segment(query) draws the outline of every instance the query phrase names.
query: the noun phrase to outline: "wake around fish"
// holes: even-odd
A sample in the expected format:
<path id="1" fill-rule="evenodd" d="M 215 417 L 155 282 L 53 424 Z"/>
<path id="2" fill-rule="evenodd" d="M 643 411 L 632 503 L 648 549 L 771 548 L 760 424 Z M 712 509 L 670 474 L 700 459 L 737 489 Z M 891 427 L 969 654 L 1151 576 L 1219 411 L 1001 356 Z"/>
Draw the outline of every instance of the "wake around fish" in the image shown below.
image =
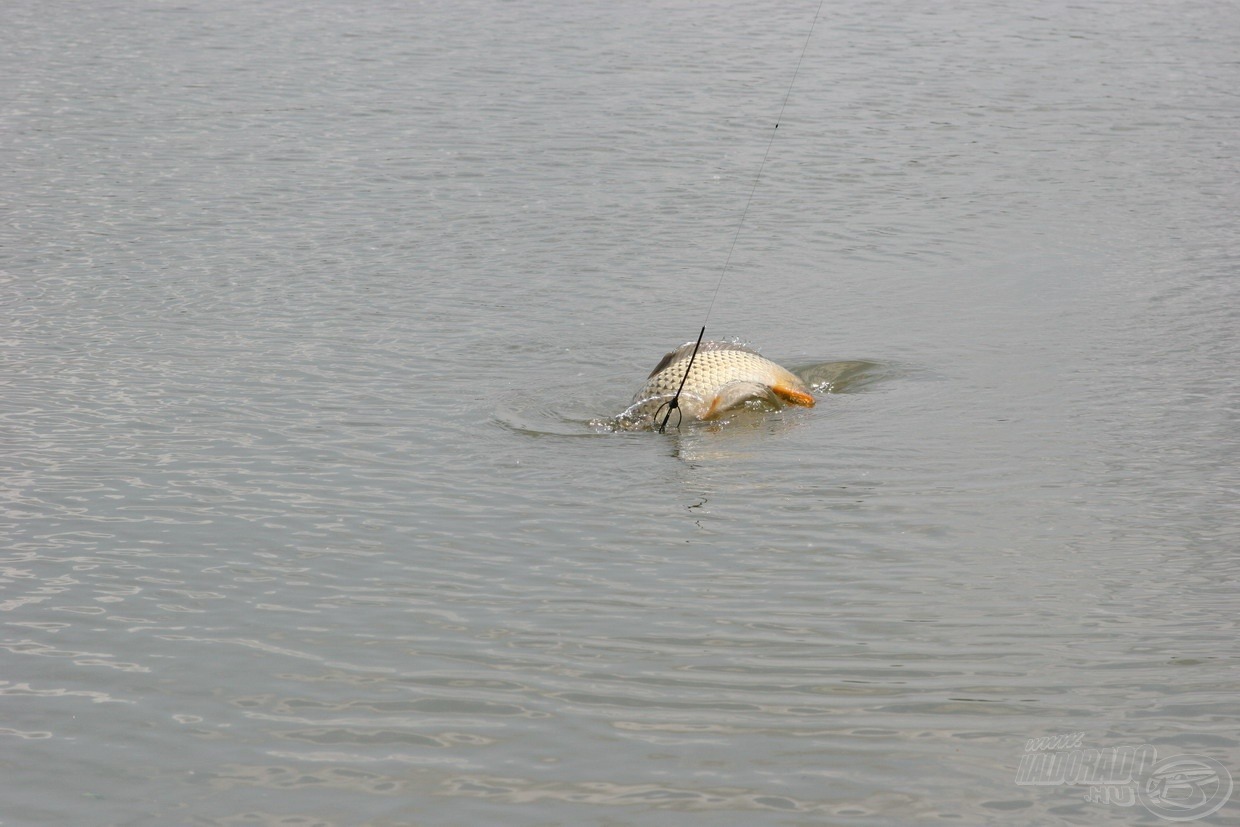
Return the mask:
<path id="1" fill-rule="evenodd" d="M 760 355 L 749 347 L 731 342 L 706 341 L 701 344 L 689 370 L 690 358 L 696 343 L 690 342 L 667 354 L 651 372 L 645 384 L 635 395 L 629 407 L 616 418 L 616 425 L 627 430 L 659 427 L 683 379 L 677 410 L 672 412 L 669 425 L 698 420 L 714 420 L 755 400 L 779 407 L 784 403 L 806 407 L 814 407 L 815 399 L 804 382 L 790 371 Z"/>

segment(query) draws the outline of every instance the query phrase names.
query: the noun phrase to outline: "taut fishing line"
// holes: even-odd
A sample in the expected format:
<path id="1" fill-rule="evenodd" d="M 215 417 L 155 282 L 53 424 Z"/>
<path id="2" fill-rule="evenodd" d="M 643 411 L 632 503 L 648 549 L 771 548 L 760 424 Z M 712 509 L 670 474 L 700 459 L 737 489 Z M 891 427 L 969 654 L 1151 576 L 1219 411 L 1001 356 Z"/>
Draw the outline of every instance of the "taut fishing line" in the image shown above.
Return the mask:
<path id="1" fill-rule="evenodd" d="M 808 33 L 794 69 L 793 75 L 778 115 L 752 187 L 746 202 L 705 316 L 703 324 L 678 389 L 670 401 L 665 403 L 667 410 L 659 427 L 659 432 L 663 433 L 673 411 L 678 411 L 678 400 L 691 370 L 702 341 L 710 315 L 728 269 L 736 244 L 771 150 L 780 122 L 794 86 L 802 62 L 825 0 L 820 0 Z"/>

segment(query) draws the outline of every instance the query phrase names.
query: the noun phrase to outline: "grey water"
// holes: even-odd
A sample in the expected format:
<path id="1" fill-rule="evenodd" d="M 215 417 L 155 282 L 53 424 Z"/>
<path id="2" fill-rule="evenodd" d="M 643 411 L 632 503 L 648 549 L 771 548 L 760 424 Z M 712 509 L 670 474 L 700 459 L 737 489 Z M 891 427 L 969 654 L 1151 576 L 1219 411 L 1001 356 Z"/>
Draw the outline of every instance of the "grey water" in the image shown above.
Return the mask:
<path id="1" fill-rule="evenodd" d="M 1032 780 L 1021 763 L 1052 740 L 1059 753 L 1147 746 L 1217 771 L 1179 788 L 1205 797 L 1197 823 L 1237 823 L 1240 795 L 1225 796 L 1226 774 L 1240 782 L 1240 5 L 1198 0 L 1183 3 L 11 1 L 0 7 L 0 825 L 905 825 L 1163 823 L 1201 802 L 1153 799 L 1144 778 Z M 740 338 L 820 383 L 818 406 L 740 417 L 722 426 L 611 434 L 590 424 L 620 412 L 664 352 L 698 335 Z M 769 142 L 769 156 L 726 272 L 719 280 Z"/>

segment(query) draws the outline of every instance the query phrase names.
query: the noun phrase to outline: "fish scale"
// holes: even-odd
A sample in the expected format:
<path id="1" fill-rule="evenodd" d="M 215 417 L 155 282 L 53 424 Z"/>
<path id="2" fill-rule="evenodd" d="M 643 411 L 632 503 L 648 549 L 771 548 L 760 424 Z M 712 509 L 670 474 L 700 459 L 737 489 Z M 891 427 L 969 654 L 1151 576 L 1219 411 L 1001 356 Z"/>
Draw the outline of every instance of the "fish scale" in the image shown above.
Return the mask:
<path id="1" fill-rule="evenodd" d="M 803 382 L 788 370 L 744 346 L 726 342 L 703 342 L 692 362 L 692 368 L 680 392 L 679 407 L 685 419 L 711 419 L 750 400 L 763 399 L 770 401 L 782 400 L 796 405 L 813 406 L 815 400 Z M 621 418 L 636 425 L 650 425 L 675 395 L 690 364 L 694 343 L 689 343 L 667 355 L 654 370 Z"/>

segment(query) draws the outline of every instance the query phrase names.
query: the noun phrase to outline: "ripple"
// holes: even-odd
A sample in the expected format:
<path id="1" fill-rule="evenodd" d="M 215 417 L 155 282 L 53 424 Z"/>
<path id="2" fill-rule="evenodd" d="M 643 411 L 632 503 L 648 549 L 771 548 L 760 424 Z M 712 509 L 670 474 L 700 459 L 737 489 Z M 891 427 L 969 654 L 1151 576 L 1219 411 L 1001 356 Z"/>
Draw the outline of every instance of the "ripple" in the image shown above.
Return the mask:
<path id="1" fill-rule="evenodd" d="M 7 211 L 0 250 L 4 393 L 0 395 L 0 565 L 6 818 L 37 824 L 355 824 L 732 823 L 1096 822 L 1130 816 L 1067 791 L 1015 785 L 1024 743 L 1080 730 L 1089 748 L 1148 743 L 1238 766 L 1235 707 L 1237 418 L 1234 389 L 1240 112 L 1233 4 L 1077 4 L 1033 16 L 1009 3 L 932 9 L 839 2 L 816 30 L 741 234 L 735 234 L 788 73 L 788 47 L 808 21 L 794 4 L 542 4 L 337 4 L 276 0 L 260 4 L 9 4 L 2 32 Z M 710 324 L 780 345 L 823 400 L 814 410 L 761 410 L 659 436 L 612 429 L 660 341 L 682 340 L 720 285 Z"/>
<path id="2" fill-rule="evenodd" d="M 571 399 L 554 405 L 546 396 L 523 391 L 509 393 L 500 402 L 497 414 L 492 421 L 506 430 L 532 437 L 598 437 L 628 432 L 634 429 L 621 425 L 619 417 L 600 417 L 598 411 L 608 404 L 601 395 L 594 399 Z M 896 378 L 905 370 L 889 364 L 864 359 L 809 363 L 791 369 L 819 394 L 857 393 L 868 389 L 871 385 Z M 684 423 L 690 429 L 697 427 L 717 430 L 728 427 L 758 427 L 769 412 L 783 410 L 783 406 L 755 404 L 708 423 Z"/>

